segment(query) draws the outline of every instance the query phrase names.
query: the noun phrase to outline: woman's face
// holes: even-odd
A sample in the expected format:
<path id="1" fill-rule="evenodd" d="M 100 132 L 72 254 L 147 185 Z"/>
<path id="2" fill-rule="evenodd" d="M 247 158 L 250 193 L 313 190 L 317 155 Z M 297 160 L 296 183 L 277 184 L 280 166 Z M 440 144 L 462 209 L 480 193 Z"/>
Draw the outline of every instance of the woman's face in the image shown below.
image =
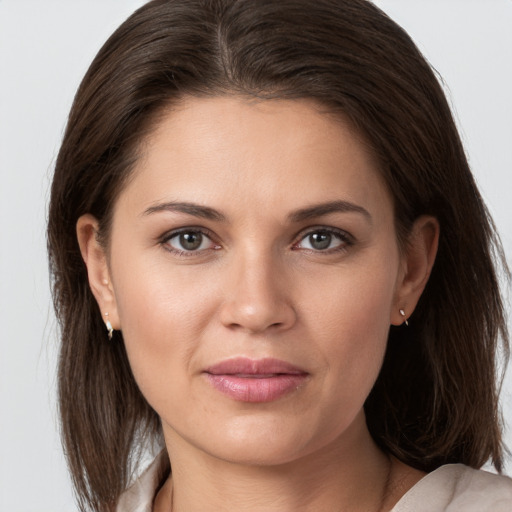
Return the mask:
<path id="1" fill-rule="evenodd" d="M 143 394 L 161 418 L 168 447 L 186 447 L 227 460 L 277 465 L 334 445 L 351 444 L 364 429 L 363 404 L 378 375 L 384 355 L 390 323 L 399 323 L 404 273 L 395 235 L 392 200 L 363 141 L 348 124 L 323 113 L 309 101 L 251 101 L 236 97 L 188 99 L 164 117 L 143 148 L 143 154 L 131 180 L 121 194 L 114 208 L 108 273 L 112 302 L 99 304 L 123 335 L 133 374 Z"/>

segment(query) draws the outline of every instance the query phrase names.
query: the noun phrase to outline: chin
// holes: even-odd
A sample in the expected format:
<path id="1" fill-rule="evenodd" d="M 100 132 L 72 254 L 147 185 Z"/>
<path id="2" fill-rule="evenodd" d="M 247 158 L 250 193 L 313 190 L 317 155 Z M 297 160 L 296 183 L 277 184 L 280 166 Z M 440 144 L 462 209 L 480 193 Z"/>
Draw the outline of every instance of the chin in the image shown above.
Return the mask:
<path id="1" fill-rule="evenodd" d="M 235 464 L 245 466 L 277 466 L 293 462 L 307 455 L 306 449 L 290 439 L 282 439 L 277 437 L 271 438 L 267 435 L 263 441 L 256 435 L 256 439 L 248 440 L 239 440 L 233 441 L 229 440 L 220 446 L 213 446 L 209 447 L 210 455 L 218 459 Z"/>
<path id="2" fill-rule="evenodd" d="M 294 462 L 315 452 L 334 449 L 338 442 L 344 437 L 343 432 L 347 430 L 343 425 L 343 421 L 337 422 L 330 421 L 320 428 L 317 422 L 308 423 L 304 418 L 286 418 L 266 414 L 254 414 L 240 415 L 217 423 L 213 421 L 206 426 L 208 432 L 187 430 L 185 435 L 187 444 L 194 446 L 204 453 L 216 459 L 235 464 L 246 466 L 276 466 Z"/>

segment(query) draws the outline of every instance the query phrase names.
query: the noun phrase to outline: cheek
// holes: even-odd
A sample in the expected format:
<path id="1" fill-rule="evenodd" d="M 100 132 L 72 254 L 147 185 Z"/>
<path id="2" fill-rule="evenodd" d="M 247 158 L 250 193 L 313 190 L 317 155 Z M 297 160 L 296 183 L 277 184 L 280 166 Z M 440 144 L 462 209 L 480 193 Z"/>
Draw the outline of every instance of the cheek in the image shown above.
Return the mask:
<path id="1" fill-rule="evenodd" d="M 170 271 L 170 266 L 150 264 L 127 255 L 115 268 L 116 272 L 113 277 L 119 316 L 125 344 L 132 371 L 139 387 L 150 404 L 168 400 L 165 391 L 171 387 L 184 385 L 193 356 L 197 349 L 203 331 L 214 308 L 211 303 L 214 296 L 208 288 L 200 286 L 187 271 Z"/>
<path id="2" fill-rule="evenodd" d="M 398 259 L 390 258 L 391 265 L 384 265 L 378 261 L 367 263 L 358 267 L 351 267 L 349 272 L 337 272 L 323 288 L 329 292 L 316 293 L 310 302 L 308 331 L 314 332 L 317 326 L 317 338 L 321 352 L 329 371 L 330 386 L 335 387 L 337 396 L 352 396 L 364 401 L 379 373 L 386 348 L 390 324 L 390 314 L 393 303 L 398 264 Z"/>
<path id="3" fill-rule="evenodd" d="M 307 315 L 313 319 L 317 318 L 317 325 L 322 327 L 321 331 L 328 331 L 331 339 L 338 330 L 338 335 L 341 340 L 353 338 L 352 336 L 344 337 L 342 333 L 360 334 L 362 343 L 366 340 L 371 343 L 372 339 L 381 340 L 382 336 L 374 338 L 371 333 L 387 333 L 390 323 L 390 315 L 394 297 L 398 263 L 385 265 L 378 262 L 369 260 L 346 268 L 336 269 L 324 277 L 315 276 L 310 281 L 304 283 L 304 293 L 307 298 L 304 302 L 305 308 L 309 309 Z M 398 261 L 393 258 L 389 258 L 391 262 Z"/>

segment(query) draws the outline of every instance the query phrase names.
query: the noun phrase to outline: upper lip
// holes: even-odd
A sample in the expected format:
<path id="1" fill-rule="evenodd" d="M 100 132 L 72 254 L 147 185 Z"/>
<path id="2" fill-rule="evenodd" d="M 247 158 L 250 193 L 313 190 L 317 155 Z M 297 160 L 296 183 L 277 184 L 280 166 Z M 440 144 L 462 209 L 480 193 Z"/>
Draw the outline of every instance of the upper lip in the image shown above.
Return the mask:
<path id="1" fill-rule="evenodd" d="M 308 373 L 298 367 L 288 362 L 273 358 L 253 359 L 242 357 L 238 357 L 222 361 L 207 368 L 204 372 L 214 375 L 264 375 L 287 374 L 293 374 L 298 375 Z"/>

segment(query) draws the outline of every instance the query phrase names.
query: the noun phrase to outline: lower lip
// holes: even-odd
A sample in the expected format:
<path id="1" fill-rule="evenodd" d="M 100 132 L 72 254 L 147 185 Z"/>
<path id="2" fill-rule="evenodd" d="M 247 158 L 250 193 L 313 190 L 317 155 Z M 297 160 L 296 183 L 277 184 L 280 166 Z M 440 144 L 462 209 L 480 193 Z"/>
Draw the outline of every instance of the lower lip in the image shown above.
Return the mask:
<path id="1" fill-rule="evenodd" d="M 240 377 L 235 375 L 223 374 L 219 375 L 206 373 L 206 375 L 211 385 L 220 392 L 237 401 L 250 402 L 269 402 L 274 401 L 298 389 L 306 380 L 308 374 L 280 374 L 268 377 Z"/>

